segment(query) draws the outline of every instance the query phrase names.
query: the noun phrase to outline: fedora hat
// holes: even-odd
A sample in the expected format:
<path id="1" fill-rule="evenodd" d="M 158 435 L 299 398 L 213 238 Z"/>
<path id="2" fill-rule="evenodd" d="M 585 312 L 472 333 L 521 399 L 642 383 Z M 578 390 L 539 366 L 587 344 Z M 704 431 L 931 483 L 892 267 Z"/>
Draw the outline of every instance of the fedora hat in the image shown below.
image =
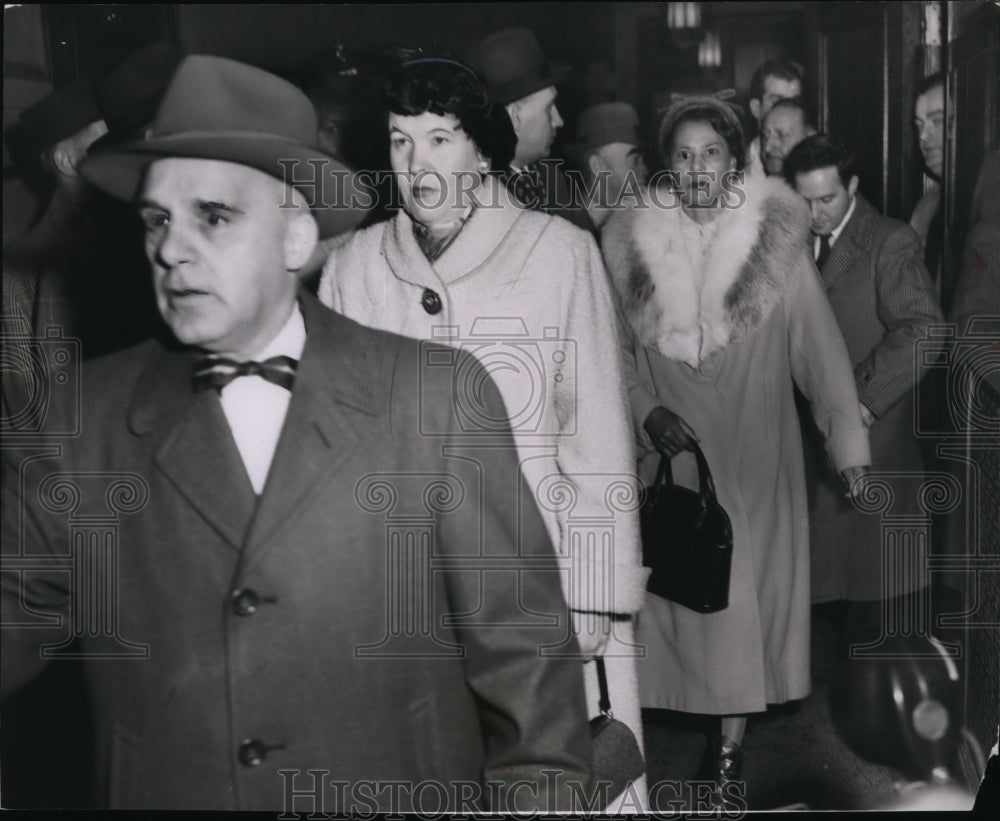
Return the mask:
<path id="1" fill-rule="evenodd" d="M 19 119 L 20 130 L 25 143 L 36 151 L 45 150 L 89 125 L 102 119 L 95 98 L 93 78 L 81 78 L 51 92 L 21 113 Z"/>
<path id="2" fill-rule="evenodd" d="M 498 102 L 505 105 L 560 82 L 570 75 L 568 71 L 553 72 L 533 31 L 521 27 L 496 32 L 486 37 L 471 48 L 468 55 L 469 62 L 481 72 Z"/>
<path id="3" fill-rule="evenodd" d="M 171 157 L 219 160 L 245 165 L 274 177 L 299 189 L 311 207 L 329 207 L 332 220 L 341 231 L 353 228 L 364 216 L 364 212 L 350 207 L 356 193 L 354 179 L 348 168 L 316 147 L 317 125 L 314 109 L 305 94 L 289 82 L 263 70 L 225 58 L 199 55 L 184 58 L 171 80 L 152 124 L 142 139 L 111 146 L 88 157 L 81 166 L 81 174 L 92 183 L 116 197 L 129 201 L 134 200 L 148 164 L 157 159 Z M 336 192 L 321 196 L 326 181 L 332 180 L 337 173 Z M 299 163 L 286 170 L 287 161 Z M 314 179 L 318 167 L 322 180 Z"/>
<path id="4" fill-rule="evenodd" d="M 148 46 L 133 54 L 117 67 L 97 81 L 95 90 L 97 103 L 108 129 L 107 133 L 91 146 L 90 154 L 113 143 L 119 143 L 142 138 L 144 129 L 154 120 L 159 104 L 173 75 L 183 58 L 182 54 L 173 44 L 159 42 Z"/>
<path id="5" fill-rule="evenodd" d="M 643 143 L 640 134 L 640 122 L 637 112 L 630 104 L 622 102 L 611 102 L 594 105 L 584 110 L 579 117 L 577 125 L 577 142 L 570 144 L 567 148 L 581 158 L 594 149 L 613 143 L 623 143 L 638 147 Z"/>

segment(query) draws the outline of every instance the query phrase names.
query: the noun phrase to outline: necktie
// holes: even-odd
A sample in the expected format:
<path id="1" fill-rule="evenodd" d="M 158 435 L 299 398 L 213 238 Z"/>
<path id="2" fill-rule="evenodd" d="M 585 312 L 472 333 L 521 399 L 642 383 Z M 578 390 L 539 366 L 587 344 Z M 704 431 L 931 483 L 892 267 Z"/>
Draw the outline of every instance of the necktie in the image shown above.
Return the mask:
<path id="1" fill-rule="evenodd" d="M 258 376 L 291 392 L 294 382 L 296 369 L 298 364 L 297 360 L 286 356 L 276 356 L 261 362 L 250 361 L 238 362 L 224 357 L 209 356 L 196 363 L 194 368 L 193 381 L 194 389 L 198 391 L 213 388 L 220 390 L 237 378 L 243 376 Z"/>
<path id="2" fill-rule="evenodd" d="M 822 270 L 823 265 L 829 255 L 831 250 L 830 237 L 829 235 L 821 235 L 819 249 L 816 259 L 816 265 L 818 269 Z"/>
<path id="3" fill-rule="evenodd" d="M 536 165 L 530 165 L 520 171 L 511 170 L 507 179 L 511 192 L 521 205 L 533 210 L 540 210 L 545 202 L 545 188 L 540 168 Z"/>

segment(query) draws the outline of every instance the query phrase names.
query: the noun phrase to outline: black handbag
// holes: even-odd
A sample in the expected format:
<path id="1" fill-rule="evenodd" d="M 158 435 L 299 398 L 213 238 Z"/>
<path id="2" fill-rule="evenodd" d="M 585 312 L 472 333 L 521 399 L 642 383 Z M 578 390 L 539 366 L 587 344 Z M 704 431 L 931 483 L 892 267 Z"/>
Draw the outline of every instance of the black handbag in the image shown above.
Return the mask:
<path id="1" fill-rule="evenodd" d="M 592 772 L 599 795 L 604 795 L 609 802 L 624 792 L 628 785 L 642 776 L 645 771 L 645 763 L 635 735 L 627 725 L 612 716 L 603 657 L 594 658 L 599 683 L 601 715 L 592 718 L 589 723 L 592 743 Z M 610 785 L 605 793 L 605 784 Z"/>
<path id="2" fill-rule="evenodd" d="M 647 584 L 648 592 L 701 613 L 717 612 L 728 607 L 730 572 L 733 542 L 730 517 L 718 502 L 710 470 L 701 449 L 695 444 L 694 451 L 699 469 L 699 490 L 695 491 L 674 485 L 669 457 L 661 457 L 655 483 L 645 489 L 640 514 L 644 564 L 652 569 Z"/>

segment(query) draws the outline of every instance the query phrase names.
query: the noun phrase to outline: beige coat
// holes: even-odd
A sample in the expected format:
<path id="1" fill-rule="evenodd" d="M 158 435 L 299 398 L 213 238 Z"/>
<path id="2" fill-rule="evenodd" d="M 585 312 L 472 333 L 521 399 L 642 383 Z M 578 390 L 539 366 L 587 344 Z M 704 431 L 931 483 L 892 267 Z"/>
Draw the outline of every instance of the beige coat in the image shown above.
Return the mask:
<path id="1" fill-rule="evenodd" d="M 679 220 L 688 219 L 677 207 L 649 207 L 617 213 L 603 231 L 604 257 L 636 340 L 637 373 L 629 392 L 643 449 L 639 475 L 651 482 L 658 458 L 640 426 L 652 408 L 662 404 L 681 415 L 695 430 L 713 474 L 720 501 L 732 520 L 734 539 L 729 608 L 713 615 L 699 614 L 650 595 L 638 619 L 637 634 L 648 655 L 639 665 L 642 706 L 715 714 L 744 714 L 809 694 L 809 615 L 810 611 L 808 521 L 801 440 L 793 395 L 793 381 L 810 398 L 818 427 L 826 434 L 828 454 L 838 469 L 869 463 L 869 450 L 844 341 L 804 247 L 807 219 L 802 202 L 779 180 L 748 181 L 743 206 L 724 212 L 703 271 L 694 271 L 680 241 Z M 673 460 L 676 481 L 692 486 L 696 471 L 692 454 L 683 453 Z"/>
<path id="2" fill-rule="evenodd" d="M 493 375 L 507 406 L 525 479 L 532 490 L 566 570 L 562 577 L 570 608 L 580 613 L 634 614 L 643 603 L 647 570 L 642 566 L 636 510 L 635 455 L 624 378 L 623 341 L 611 288 L 593 237 L 560 218 L 519 208 L 496 181 L 489 177 L 479 195 L 482 203 L 450 247 L 431 265 L 414 239 L 411 219 L 401 210 L 394 219 L 360 231 L 329 256 L 319 290 L 321 301 L 359 322 L 415 338 L 447 343 L 473 352 Z M 613 711 L 642 740 L 632 620 L 618 619 L 604 651 Z M 593 716 L 599 712 L 594 663 L 584 664 L 588 711 Z M 471 407 L 466 408 L 470 431 L 487 422 Z M 583 614 L 580 626 L 591 633 L 600 621 Z M 637 801 L 645 802 L 644 787 L 638 786 Z"/>

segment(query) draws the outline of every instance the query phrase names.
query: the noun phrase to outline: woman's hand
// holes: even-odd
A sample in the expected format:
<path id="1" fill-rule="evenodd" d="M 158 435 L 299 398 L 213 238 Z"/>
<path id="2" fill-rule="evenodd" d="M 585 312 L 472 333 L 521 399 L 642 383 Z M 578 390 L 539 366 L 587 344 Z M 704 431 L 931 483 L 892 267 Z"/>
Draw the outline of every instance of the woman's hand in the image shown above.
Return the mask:
<path id="1" fill-rule="evenodd" d="M 658 406 L 651 411 L 646 418 L 643 426 L 657 451 L 662 455 L 671 458 L 683 450 L 693 450 L 695 445 L 699 441 L 697 436 L 687 423 L 679 416 L 663 406 Z"/>

